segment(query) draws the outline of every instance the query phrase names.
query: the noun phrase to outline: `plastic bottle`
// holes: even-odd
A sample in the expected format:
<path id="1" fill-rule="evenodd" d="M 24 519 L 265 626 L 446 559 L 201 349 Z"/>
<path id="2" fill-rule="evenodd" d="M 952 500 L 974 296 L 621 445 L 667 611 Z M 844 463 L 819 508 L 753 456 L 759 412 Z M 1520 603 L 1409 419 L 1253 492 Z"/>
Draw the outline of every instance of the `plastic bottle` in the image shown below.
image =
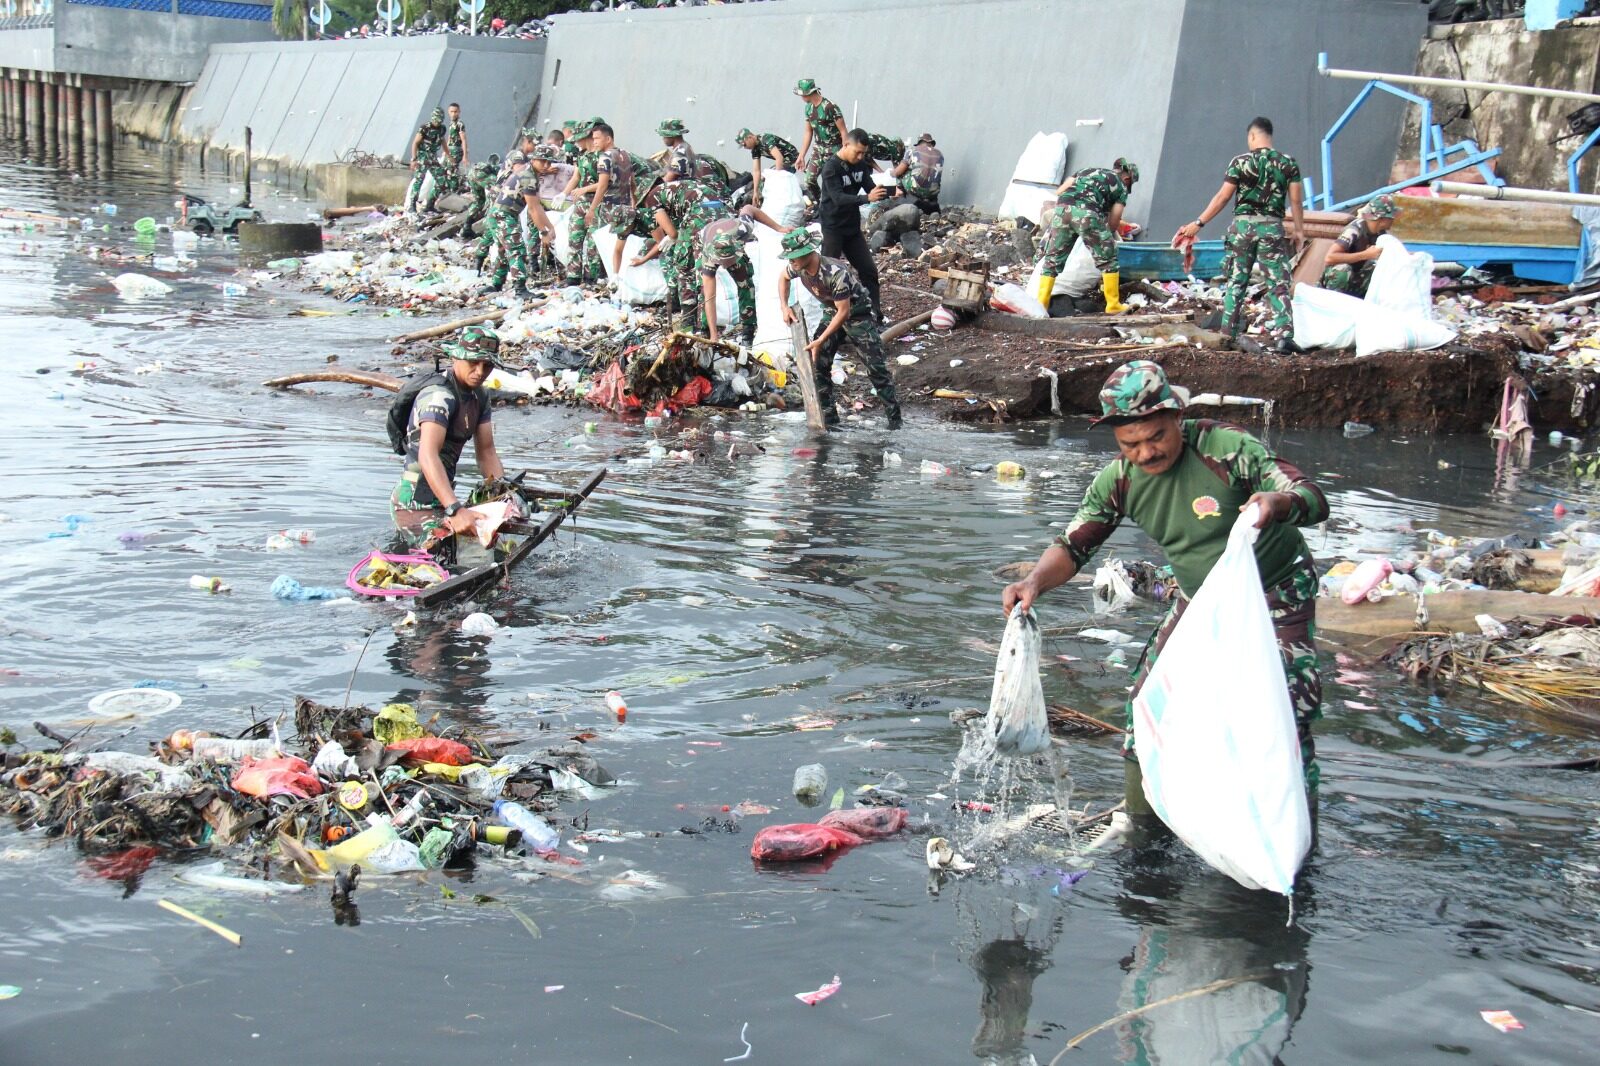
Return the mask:
<path id="1" fill-rule="evenodd" d="M 1348 421 L 1344 423 L 1343 430 L 1344 436 L 1348 438 L 1360 437 L 1374 432 L 1373 427 L 1352 421 Z"/>
<path id="2" fill-rule="evenodd" d="M 793 786 L 794 797 L 807 806 L 814 806 L 820 802 L 827 785 L 827 772 L 821 764 L 809 764 L 799 767 L 795 772 Z"/>
<path id="3" fill-rule="evenodd" d="M 536 852 L 543 853 L 554 851 L 560 842 L 559 832 L 543 819 L 519 804 L 508 800 L 498 800 L 493 807 L 495 816 L 499 821 L 520 831 L 524 845 Z"/>
<path id="4" fill-rule="evenodd" d="M 194 737 L 191 742 L 191 750 L 195 759 L 203 759 L 214 762 L 233 762 L 252 757 L 272 757 L 280 752 L 280 744 L 273 739 L 246 740 L 217 737 Z"/>
<path id="5" fill-rule="evenodd" d="M 269 550 L 285 550 L 291 548 L 294 542 L 282 534 L 275 533 L 268 536 L 265 543 L 265 547 Z"/>
<path id="6" fill-rule="evenodd" d="M 228 297 L 243 296 L 248 293 L 248 289 L 245 285 L 234 282 L 224 282 L 221 287 L 222 294 Z"/>
<path id="7" fill-rule="evenodd" d="M 315 530 L 302 528 L 291 528 L 279 531 L 279 535 L 291 541 L 301 544 L 312 544 L 316 538 Z"/>
<path id="8" fill-rule="evenodd" d="M 622 722 L 626 720 L 628 709 L 625 701 L 620 692 L 613 690 L 606 693 L 605 698 L 608 708 L 615 714 L 618 721 Z"/>
<path id="9" fill-rule="evenodd" d="M 373 824 L 370 828 L 346 838 L 339 843 L 322 851 L 312 850 L 313 857 L 323 869 L 329 871 L 365 861 L 372 852 L 399 839 L 397 831 L 390 823 L 384 821 Z"/>
<path id="10" fill-rule="evenodd" d="M 1378 587 L 1393 571 L 1393 565 L 1386 559 L 1370 559 L 1361 563 L 1347 579 L 1341 590 L 1341 601 L 1348 605 L 1353 605 L 1364 599 L 1375 602 L 1372 594 L 1378 592 Z M 1376 597 L 1382 599 L 1381 593 Z"/>
<path id="11" fill-rule="evenodd" d="M 205 590 L 214 594 L 228 589 L 220 577 L 211 577 L 200 575 L 193 575 L 189 580 L 189 587 L 196 589 Z"/>

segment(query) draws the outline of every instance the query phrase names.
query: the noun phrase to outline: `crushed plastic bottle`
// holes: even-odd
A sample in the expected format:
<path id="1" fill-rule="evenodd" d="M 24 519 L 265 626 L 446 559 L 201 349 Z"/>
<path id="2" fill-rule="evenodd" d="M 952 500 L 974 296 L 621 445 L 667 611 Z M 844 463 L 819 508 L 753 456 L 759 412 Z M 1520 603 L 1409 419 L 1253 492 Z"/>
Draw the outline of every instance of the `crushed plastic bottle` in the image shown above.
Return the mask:
<path id="1" fill-rule="evenodd" d="M 620 692 L 613 690 L 606 693 L 605 698 L 608 707 L 615 715 L 619 722 L 625 721 L 628 711 L 626 703 Z"/>
<path id="2" fill-rule="evenodd" d="M 793 793 L 796 799 L 806 806 L 814 806 L 819 803 L 827 785 L 827 771 L 821 764 L 806 764 L 796 770 L 793 783 Z"/>
<path id="3" fill-rule="evenodd" d="M 281 534 L 274 533 L 268 536 L 265 543 L 265 547 L 269 550 L 286 550 L 292 548 L 295 543 Z"/>
<path id="4" fill-rule="evenodd" d="M 1364 436 L 1374 432 L 1374 428 L 1370 426 L 1357 422 L 1351 421 L 1345 421 L 1343 428 L 1343 433 L 1346 438 L 1352 438 Z"/>
<path id="5" fill-rule="evenodd" d="M 220 286 L 222 294 L 226 297 L 234 297 L 243 296 L 248 294 L 248 287 L 240 283 L 234 282 L 225 282 Z"/>
<path id="6" fill-rule="evenodd" d="M 467 616 L 462 622 L 461 631 L 464 636 L 473 637 L 484 637 L 491 636 L 500 628 L 497 622 L 490 616 L 481 612 L 475 612 Z"/>
<path id="7" fill-rule="evenodd" d="M 292 542 L 304 545 L 313 543 L 317 537 L 314 530 L 302 528 L 290 528 L 279 531 L 279 535 Z"/>
<path id="8" fill-rule="evenodd" d="M 280 753 L 280 743 L 274 739 L 246 740 L 217 737 L 193 737 L 189 743 L 194 759 L 222 763 L 234 763 L 246 758 L 270 758 Z"/>
<path id="9" fill-rule="evenodd" d="M 560 842 L 559 832 L 545 820 L 514 801 L 498 800 L 493 807 L 494 815 L 499 821 L 520 831 L 524 845 L 537 853 L 547 853 L 555 851 Z"/>
<path id="10" fill-rule="evenodd" d="M 204 590 L 214 594 L 230 591 L 229 586 L 225 585 L 220 577 L 216 577 L 200 575 L 193 575 L 189 580 L 189 587 L 196 589 Z"/>

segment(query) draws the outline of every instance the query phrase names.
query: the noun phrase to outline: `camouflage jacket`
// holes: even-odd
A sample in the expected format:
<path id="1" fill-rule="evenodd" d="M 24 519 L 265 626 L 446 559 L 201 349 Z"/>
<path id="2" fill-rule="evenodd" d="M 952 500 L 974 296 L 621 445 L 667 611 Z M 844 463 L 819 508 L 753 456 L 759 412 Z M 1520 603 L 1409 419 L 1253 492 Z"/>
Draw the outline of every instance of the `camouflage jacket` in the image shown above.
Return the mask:
<path id="1" fill-rule="evenodd" d="M 1234 213 L 1238 215 L 1258 215 L 1282 219 L 1285 214 L 1289 186 L 1302 180 L 1300 168 L 1293 158 L 1272 148 L 1261 148 L 1235 157 L 1226 169 L 1225 180 L 1236 185 Z"/>
<path id="2" fill-rule="evenodd" d="M 1115 204 L 1127 204 L 1128 190 L 1116 172 L 1105 168 L 1089 168 L 1075 173 L 1073 185 L 1058 198 L 1058 202 L 1064 204 L 1075 203 L 1093 210 L 1098 214 L 1107 215 Z"/>

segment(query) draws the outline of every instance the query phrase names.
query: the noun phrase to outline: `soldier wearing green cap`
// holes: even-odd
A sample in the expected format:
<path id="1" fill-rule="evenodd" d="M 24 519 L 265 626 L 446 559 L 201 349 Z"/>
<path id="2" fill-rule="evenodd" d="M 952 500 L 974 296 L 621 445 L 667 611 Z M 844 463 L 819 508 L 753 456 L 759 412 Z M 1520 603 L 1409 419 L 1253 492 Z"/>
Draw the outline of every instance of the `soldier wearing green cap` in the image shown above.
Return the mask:
<path id="1" fill-rule="evenodd" d="M 751 154 L 752 168 L 749 173 L 731 183 L 729 189 L 730 194 L 748 182 L 752 185 L 751 201 L 756 207 L 761 205 L 761 180 L 763 167 L 769 167 L 776 170 L 793 170 L 799 158 L 799 152 L 792 143 L 772 133 L 757 133 L 747 128 L 740 128 L 735 141 Z"/>
<path id="2" fill-rule="evenodd" d="M 415 214 L 424 214 L 433 210 L 436 199 L 447 191 L 447 174 L 440 156 L 444 148 L 445 132 L 445 118 L 443 109 L 435 107 L 427 121 L 421 125 L 412 140 L 410 167 L 414 174 L 407 193 L 407 200 Z M 421 191 L 428 176 L 433 177 L 433 184 L 425 204 L 421 201 Z"/>
<path id="3" fill-rule="evenodd" d="M 822 166 L 844 143 L 848 132 L 841 109 L 833 102 L 823 97 L 815 81 L 809 78 L 802 78 L 793 91 L 805 101 L 805 131 L 799 153 L 800 164 L 803 168 L 803 180 L 807 193 L 813 201 L 818 200 L 818 182 Z"/>
<path id="4" fill-rule="evenodd" d="M 452 364 L 443 374 L 435 374 L 414 393 L 405 435 L 405 469 L 391 497 L 391 512 L 396 526 L 412 543 L 423 543 L 443 535 L 472 530 L 475 516 L 463 510 L 453 488 L 459 459 L 467 442 L 472 441 L 479 474 L 486 480 L 504 478 L 504 468 L 496 449 L 491 424 L 490 402 L 484 385 L 499 349 L 499 340 L 491 328 L 471 325 L 458 338 L 442 345 Z"/>
<path id="5" fill-rule="evenodd" d="M 633 260 L 633 265 L 639 265 L 660 254 L 664 273 L 668 284 L 668 313 L 681 314 L 684 327 L 699 332 L 706 330 L 706 313 L 699 300 L 701 287 L 693 266 L 696 256 L 695 238 L 704 227 L 714 221 L 730 217 L 730 211 L 718 192 L 708 184 L 693 180 L 681 180 L 659 186 L 652 194 L 655 242 L 643 254 Z"/>
<path id="6" fill-rule="evenodd" d="M 1071 524 L 1045 551 L 1029 576 L 1006 587 L 1001 600 L 1008 616 L 1015 604 L 1028 610 L 1039 596 L 1066 582 L 1090 564 L 1095 552 L 1124 520 L 1131 520 L 1163 549 L 1180 589 L 1166 616 L 1147 643 L 1127 703 L 1127 797 L 1130 813 L 1148 815 L 1133 749 L 1132 703 L 1189 602 L 1224 551 L 1235 516 L 1255 504 L 1259 509 L 1254 550 L 1283 661 L 1286 682 L 1299 733 L 1308 789 L 1314 790 L 1319 777 L 1310 723 L 1321 715 L 1321 688 L 1314 637 L 1318 576 L 1300 527 L 1318 525 L 1330 516 L 1327 500 L 1319 487 L 1260 440 L 1241 429 L 1215 421 L 1183 418 L 1188 393 L 1170 384 L 1159 364 L 1141 359 L 1114 369 L 1099 394 L 1102 416 L 1094 422 L 1111 426 L 1120 455 L 1094 477 Z"/>
<path id="7" fill-rule="evenodd" d="M 591 233 L 592 225 L 580 198 L 592 194 L 598 183 L 598 155 L 593 149 L 592 135 L 596 127 L 602 124 L 600 118 L 573 121 L 571 142 L 581 150 L 574 165 L 574 172 L 562 196 L 575 204 L 569 217 L 568 256 L 566 267 L 566 280 L 569 285 L 602 280 L 606 275 Z"/>
<path id="8" fill-rule="evenodd" d="M 1045 238 L 1039 251 L 1040 277 L 1037 298 L 1048 309 L 1055 282 L 1078 240 L 1082 239 L 1090 250 L 1101 273 L 1107 313 L 1114 314 L 1126 310 L 1120 299 L 1120 271 L 1115 233 L 1119 227 L 1129 192 L 1139 177 L 1138 166 L 1119 156 L 1110 168 L 1090 168 L 1077 172 L 1059 187 L 1057 202 L 1040 216 Z"/>
<path id="9" fill-rule="evenodd" d="M 1273 317 L 1271 328 L 1278 352 L 1294 352 L 1290 306 L 1290 261 L 1303 240 L 1302 225 L 1303 212 L 1301 172 L 1295 159 L 1273 148 L 1273 123 L 1265 117 L 1256 117 L 1247 129 L 1247 152 L 1235 157 L 1226 168 L 1223 184 L 1197 219 L 1179 229 L 1178 236 L 1196 238 L 1205 224 L 1222 212 L 1230 199 L 1234 199 L 1234 218 L 1225 241 L 1230 271 L 1224 298 L 1221 332 L 1232 339 L 1242 330 L 1245 299 L 1255 266 L 1259 264 L 1267 282 L 1267 294 Z M 1286 232 L 1284 221 L 1287 209 L 1292 222 Z"/>
<path id="10" fill-rule="evenodd" d="M 1320 287 L 1360 297 L 1365 295 L 1377 260 L 1382 252 L 1377 239 L 1393 227 L 1399 208 L 1394 195 L 1382 194 L 1365 204 L 1335 240 L 1335 247 L 1328 252 Z"/>
<path id="11" fill-rule="evenodd" d="M 724 198 L 728 197 L 731 176 L 725 164 L 711 156 L 698 153 L 684 138 L 688 131 L 680 119 L 668 119 L 659 124 L 655 132 L 663 138 L 666 154 L 661 157 L 664 182 L 690 178 L 709 184 Z"/>
<path id="12" fill-rule="evenodd" d="M 478 264 L 481 273 L 491 249 L 497 249 L 499 254 L 496 270 L 488 283 L 479 291 L 479 295 L 489 295 L 499 292 L 511 274 L 515 274 L 517 295 L 531 295 L 527 285 L 529 274 L 525 243 L 522 237 L 521 213 L 525 205 L 524 190 L 527 173 L 527 159 L 519 149 L 509 153 L 504 174 L 491 191 L 484 235 L 478 245 Z"/>
<path id="13" fill-rule="evenodd" d="M 720 325 L 714 312 L 719 271 L 726 271 L 735 286 L 739 320 L 738 342 L 747 348 L 754 343 L 757 315 L 753 266 L 744 249 L 755 237 L 754 224 L 759 223 L 781 234 L 791 232 L 755 206 L 746 206 L 734 217 L 723 218 L 706 224 L 695 237 L 693 271 L 701 288 L 701 305 L 706 309 L 707 335 L 713 340 L 720 340 Z"/>
<path id="14" fill-rule="evenodd" d="M 446 176 L 448 187 L 447 192 L 453 194 L 460 191 L 463 178 L 462 168 L 467 161 L 469 153 L 465 123 L 461 121 L 461 105 L 452 101 L 448 106 L 448 123 L 445 136 L 445 150 L 448 161 Z"/>
<path id="15" fill-rule="evenodd" d="M 467 181 L 471 202 L 462 230 L 463 237 L 468 236 L 478 221 L 486 219 L 487 215 L 489 191 L 499 172 L 501 164 L 499 155 L 492 155 L 485 160 L 473 166 L 468 172 Z M 478 268 L 481 272 L 482 266 L 481 261 Z"/>
<path id="16" fill-rule="evenodd" d="M 840 424 L 834 404 L 831 372 L 834 356 L 843 340 L 848 338 L 864 358 L 873 389 L 883 403 L 890 429 L 898 429 L 903 422 L 894 384 L 883 351 L 877 313 L 869 293 L 848 264 L 842 260 L 824 257 L 807 229 L 790 230 L 783 238 L 781 256 L 789 262 L 779 277 L 779 299 L 785 323 L 796 322 L 796 310 L 790 304 L 791 281 L 797 281 L 822 304 L 822 320 L 815 330 L 806 351 L 813 360 L 818 396 L 827 426 Z"/>

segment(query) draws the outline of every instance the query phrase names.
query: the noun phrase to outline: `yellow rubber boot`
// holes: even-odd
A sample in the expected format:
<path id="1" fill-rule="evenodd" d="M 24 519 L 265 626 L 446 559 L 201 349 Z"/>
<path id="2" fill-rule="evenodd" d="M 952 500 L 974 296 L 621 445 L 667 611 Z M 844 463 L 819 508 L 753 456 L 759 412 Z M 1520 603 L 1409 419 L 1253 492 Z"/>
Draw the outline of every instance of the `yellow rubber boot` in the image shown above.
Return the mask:
<path id="1" fill-rule="evenodd" d="M 1048 311 L 1055 281 L 1055 277 L 1046 275 L 1040 277 L 1038 288 L 1036 295 L 1040 303 Z"/>
<path id="2" fill-rule="evenodd" d="M 1102 282 L 1107 314 L 1116 314 L 1126 311 L 1126 306 L 1120 302 L 1120 273 L 1116 272 L 1102 274 Z"/>

